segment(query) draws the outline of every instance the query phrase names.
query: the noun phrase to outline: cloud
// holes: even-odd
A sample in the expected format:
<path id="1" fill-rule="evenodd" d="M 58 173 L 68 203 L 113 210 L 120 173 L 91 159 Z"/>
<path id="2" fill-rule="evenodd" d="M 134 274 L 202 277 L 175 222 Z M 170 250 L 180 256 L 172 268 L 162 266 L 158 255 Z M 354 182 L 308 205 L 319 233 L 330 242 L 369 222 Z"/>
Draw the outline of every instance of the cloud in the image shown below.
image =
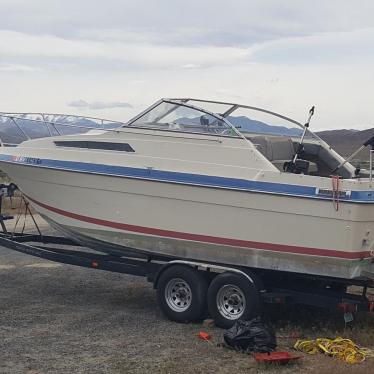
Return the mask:
<path id="1" fill-rule="evenodd" d="M 181 66 L 180 67 L 184 69 L 195 69 L 200 68 L 200 65 L 195 64 L 191 63 L 186 63 L 188 64 L 185 64 Z"/>
<path id="2" fill-rule="evenodd" d="M 136 114 L 160 97 L 201 97 L 227 101 L 234 101 L 272 109 L 303 121 L 308 108 L 316 104 L 315 128 L 342 127 L 353 128 L 359 125 L 373 125 L 372 99 L 374 52 L 372 47 L 374 38 L 374 2 L 370 0 L 351 1 L 331 0 L 317 0 L 310 2 L 291 0 L 278 1 L 274 0 L 203 0 L 176 1 L 122 0 L 72 0 L 56 1 L 52 8 L 49 0 L 1 0 L 0 49 L 0 82 L 7 89 L 0 90 L 0 106 L 6 111 L 39 111 L 64 112 L 68 109 L 99 110 L 104 114 L 125 122 L 124 115 Z M 114 99 L 124 97 L 134 104 L 132 108 Z M 115 102 L 94 102 L 96 92 L 102 97 Z M 93 101 L 72 100 L 72 91 L 75 98 L 89 98 Z"/>
<path id="3" fill-rule="evenodd" d="M 268 42 L 260 43 L 253 47 L 251 56 L 254 61 L 261 63 L 269 63 L 293 65 L 299 66 L 304 65 L 329 64 L 342 65 L 346 65 L 354 63 L 372 65 L 374 61 L 374 50 L 367 47 L 372 44 L 374 39 L 374 27 L 361 29 L 348 32 L 341 32 L 319 33 L 314 35 L 302 37 L 292 37 Z"/>
<path id="4" fill-rule="evenodd" d="M 274 40 L 257 42 L 250 46 L 234 46 L 212 45 L 208 46 L 196 45 L 183 45 L 175 46 L 142 42 L 131 41 L 131 34 L 129 41 L 109 40 L 67 39 L 51 35 L 35 35 L 12 31 L 0 30 L 0 71 L 60 71 L 83 72 L 96 71 L 102 73 L 109 71 L 113 72 L 136 71 L 168 69 L 193 70 L 223 67 L 237 67 L 250 64 L 303 65 L 328 64 L 342 64 L 357 63 L 371 65 L 374 59 L 374 51 L 370 46 L 374 37 L 374 27 L 346 32 L 326 32 L 308 36 L 286 37 Z M 2 58 L 7 62 L 1 64 Z"/>
<path id="5" fill-rule="evenodd" d="M 70 64 L 71 68 L 83 70 L 95 68 L 99 70 L 113 69 L 143 69 L 200 67 L 205 68 L 212 66 L 225 66 L 247 61 L 250 52 L 249 48 L 221 46 L 185 46 L 155 45 L 151 43 L 139 43 L 132 42 L 124 43 L 117 41 L 98 41 L 78 39 L 66 39 L 50 35 L 34 35 L 12 31 L 0 30 L 0 48 L 3 56 L 16 61 L 22 60 L 49 68 L 54 64 Z"/>
<path id="6" fill-rule="evenodd" d="M 52 8 L 49 0 L 1 0 L 2 17 L 1 29 L 41 35 L 50 34 L 64 38 L 115 41 L 175 45 L 243 45 L 248 46 L 254 43 L 294 36 L 304 36 L 322 32 L 335 32 L 348 31 L 373 26 L 374 5 L 372 0 L 349 1 L 333 0 L 315 0 L 311 2 L 292 0 L 250 0 L 236 0 L 232 3 L 225 0 L 198 0 L 180 1 L 160 0 L 156 1 L 142 0 L 133 1 L 127 0 L 108 0 L 104 2 L 97 0 L 67 0 L 55 2 Z"/>
<path id="7" fill-rule="evenodd" d="M 125 108 L 132 108 L 132 105 L 128 103 L 124 102 L 104 102 L 100 101 L 88 102 L 84 100 L 80 99 L 79 99 L 67 103 L 68 106 L 80 109 L 85 109 L 100 110 L 104 109 Z"/>
<path id="8" fill-rule="evenodd" d="M 41 70 L 40 68 L 31 66 L 16 64 L 0 63 L 0 72 L 28 72 L 28 73 L 32 72 L 36 72 Z"/>

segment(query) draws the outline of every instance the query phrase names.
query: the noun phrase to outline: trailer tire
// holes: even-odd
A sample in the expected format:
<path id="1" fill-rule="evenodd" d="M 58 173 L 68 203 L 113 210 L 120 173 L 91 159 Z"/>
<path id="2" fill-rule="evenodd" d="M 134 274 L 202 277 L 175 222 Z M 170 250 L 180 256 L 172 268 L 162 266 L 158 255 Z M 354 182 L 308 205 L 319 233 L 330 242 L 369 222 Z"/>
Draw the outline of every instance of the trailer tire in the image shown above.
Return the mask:
<path id="1" fill-rule="evenodd" d="M 177 265 L 173 265 L 166 269 L 159 277 L 157 285 L 157 294 L 159 306 L 163 312 L 170 320 L 178 322 L 189 322 L 198 320 L 202 318 L 206 309 L 207 281 L 200 272 L 189 266 Z"/>
<path id="2" fill-rule="evenodd" d="M 260 301 L 259 294 L 254 283 L 242 275 L 230 272 L 225 272 L 215 277 L 208 288 L 207 300 L 209 312 L 216 325 L 222 328 L 229 328 L 238 320 L 250 320 L 259 314 Z"/>

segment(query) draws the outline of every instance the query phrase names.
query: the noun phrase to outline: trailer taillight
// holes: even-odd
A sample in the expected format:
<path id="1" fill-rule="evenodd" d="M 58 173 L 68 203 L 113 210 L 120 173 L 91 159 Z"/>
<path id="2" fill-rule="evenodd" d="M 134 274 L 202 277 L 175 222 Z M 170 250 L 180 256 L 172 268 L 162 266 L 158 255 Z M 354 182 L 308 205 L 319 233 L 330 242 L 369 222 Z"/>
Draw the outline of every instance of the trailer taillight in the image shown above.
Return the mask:
<path id="1" fill-rule="evenodd" d="M 374 301 L 370 301 L 369 304 L 369 312 L 374 312 Z"/>
<path id="2" fill-rule="evenodd" d="M 340 303 L 337 305 L 338 309 L 339 309 L 345 313 L 350 313 L 357 312 L 358 309 L 357 304 L 348 303 L 342 302 L 344 303 Z"/>

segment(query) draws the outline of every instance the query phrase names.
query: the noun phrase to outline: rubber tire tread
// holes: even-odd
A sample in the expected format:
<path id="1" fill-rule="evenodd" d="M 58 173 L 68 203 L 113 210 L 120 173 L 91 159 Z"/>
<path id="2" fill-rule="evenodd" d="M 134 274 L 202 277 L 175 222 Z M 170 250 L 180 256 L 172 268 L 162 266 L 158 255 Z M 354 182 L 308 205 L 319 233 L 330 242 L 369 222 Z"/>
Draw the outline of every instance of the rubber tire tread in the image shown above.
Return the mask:
<path id="1" fill-rule="evenodd" d="M 202 319 L 206 312 L 206 301 L 208 285 L 204 276 L 198 271 L 190 266 L 178 265 L 172 265 L 163 272 L 160 276 L 157 285 L 157 297 L 160 308 L 166 317 L 173 321 L 180 322 L 190 322 Z M 177 312 L 171 309 L 168 305 L 165 298 L 165 288 L 169 281 L 174 278 L 180 278 L 184 280 L 189 284 L 192 294 L 192 301 L 190 307 L 185 311 L 181 312 Z"/>
<path id="2" fill-rule="evenodd" d="M 217 293 L 224 285 L 231 284 L 239 287 L 242 291 L 246 299 L 246 307 L 240 319 L 244 321 L 249 320 L 255 317 L 259 314 L 260 306 L 260 296 L 255 285 L 242 275 L 231 272 L 226 272 L 216 276 L 212 281 L 208 289 L 207 297 L 208 309 L 211 317 L 214 321 L 216 326 L 226 329 L 232 327 L 236 320 L 231 320 L 226 318 L 219 312 L 216 301 Z"/>

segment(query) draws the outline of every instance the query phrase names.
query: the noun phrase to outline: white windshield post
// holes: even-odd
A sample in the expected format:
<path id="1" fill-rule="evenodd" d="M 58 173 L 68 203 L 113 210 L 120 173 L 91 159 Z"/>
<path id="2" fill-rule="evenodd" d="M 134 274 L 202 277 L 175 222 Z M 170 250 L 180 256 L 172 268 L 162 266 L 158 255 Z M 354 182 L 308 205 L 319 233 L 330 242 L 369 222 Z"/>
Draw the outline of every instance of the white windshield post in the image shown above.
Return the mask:
<path id="1" fill-rule="evenodd" d="M 227 110 L 227 111 L 222 114 L 222 117 L 227 117 L 229 115 L 237 109 L 239 108 L 239 105 L 233 105 L 232 107 Z"/>

